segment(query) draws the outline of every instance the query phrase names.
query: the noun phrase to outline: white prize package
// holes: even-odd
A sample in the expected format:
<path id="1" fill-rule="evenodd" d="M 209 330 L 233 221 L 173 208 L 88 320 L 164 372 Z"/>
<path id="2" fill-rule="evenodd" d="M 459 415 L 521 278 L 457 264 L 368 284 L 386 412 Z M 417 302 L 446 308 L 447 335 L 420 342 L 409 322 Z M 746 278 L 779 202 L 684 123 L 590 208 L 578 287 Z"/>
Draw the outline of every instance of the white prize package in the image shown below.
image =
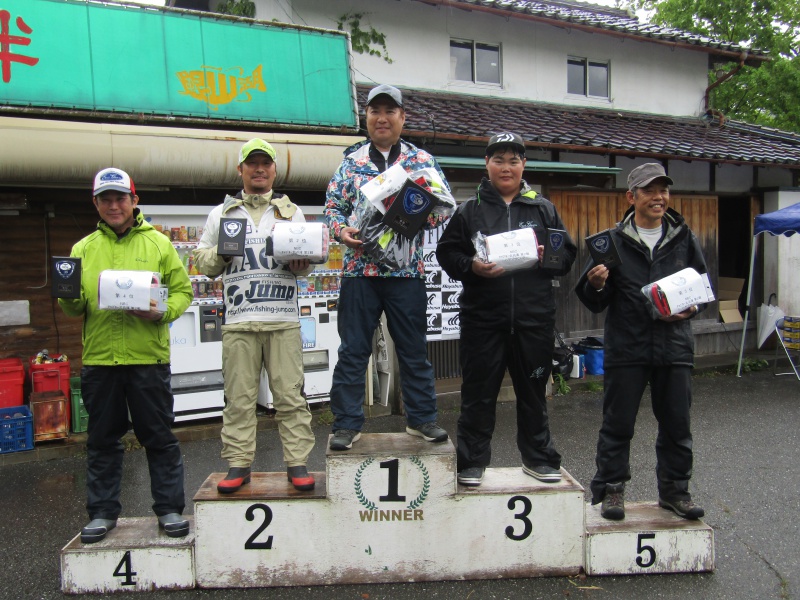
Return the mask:
<path id="1" fill-rule="evenodd" d="M 489 236 L 485 236 L 479 233 L 473 238 L 473 243 L 476 249 L 478 258 L 484 262 L 493 263 L 507 271 L 514 271 L 534 267 L 538 262 L 538 243 L 535 231 L 531 228 L 523 228 Z"/>
<path id="2" fill-rule="evenodd" d="M 360 188 L 360 192 L 382 215 L 385 214 L 391 202 L 384 202 L 388 199 L 398 193 L 409 177 L 407 172 L 399 162 L 385 171 L 369 181 Z"/>
<path id="3" fill-rule="evenodd" d="M 699 305 L 714 301 L 715 297 L 707 274 L 699 274 L 694 268 L 687 268 L 645 286 L 641 290 L 647 300 L 654 318 L 674 315 L 684 311 L 694 305 Z"/>
<path id="4" fill-rule="evenodd" d="M 428 167 L 408 172 L 398 163 L 359 187 L 359 194 L 368 201 L 359 203 L 351 221 L 352 225 L 359 230 L 358 239 L 363 240 L 362 251 L 372 259 L 394 268 L 404 268 L 409 262 L 413 253 L 413 239 L 419 230 L 412 223 L 400 233 L 386 221 L 386 216 L 399 192 L 410 181 L 422 187 L 433 199 L 429 215 L 436 217 L 451 216 L 457 204 L 436 168 Z"/>
<path id="5" fill-rule="evenodd" d="M 160 274 L 156 272 L 142 271 L 105 270 L 100 273 L 98 289 L 98 308 L 102 310 L 138 310 L 149 311 L 151 298 L 156 300 L 156 310 L 163 312 L 167 310 L 168 288 L 160 285 Z"/>
<path id="6" fill-rule="evenodd" d="M 266 255 L 271 255 L 278 264 L 286 264 L 292 260 L 308 260 L 312 264 L 323 264 L 328 260 L 329 238 L 329 232 L 327 226 L 322 223 L 296 222 L 276 222 L 273 227 L 272 231 L 266 242 Z"/>

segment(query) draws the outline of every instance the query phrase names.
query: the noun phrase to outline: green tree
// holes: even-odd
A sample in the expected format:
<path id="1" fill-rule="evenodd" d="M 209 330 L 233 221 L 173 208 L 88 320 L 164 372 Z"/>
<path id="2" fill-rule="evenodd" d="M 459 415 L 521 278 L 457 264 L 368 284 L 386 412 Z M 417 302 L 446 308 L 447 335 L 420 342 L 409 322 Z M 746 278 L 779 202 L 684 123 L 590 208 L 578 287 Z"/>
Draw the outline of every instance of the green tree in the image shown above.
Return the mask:
<path id="1" fill-rule="evenodd" d="M 222 14 L 226 14 L 243 17 L 254 18 L 256 9 L 254 3 L 250 0 L 224 0 L 218 4 L 215 12 Z"/>
<path id="2" fill-rule="evenodd" d="M 745 65 L 739 72 L 712 91 L 711 108 L 721 111 L 727 117 L 765 126 L 800 132 L 800 25 L 800 13 L 796 0 L 664 0 L 632 0 L 625 4 L 637 10 L 644 10 L 651 14 L 650 22 L 766 51 L 772 60 L 757 67 Z M 736 67 L 736 62 L 713 66 L 709 74 L 709 84 Z"/>

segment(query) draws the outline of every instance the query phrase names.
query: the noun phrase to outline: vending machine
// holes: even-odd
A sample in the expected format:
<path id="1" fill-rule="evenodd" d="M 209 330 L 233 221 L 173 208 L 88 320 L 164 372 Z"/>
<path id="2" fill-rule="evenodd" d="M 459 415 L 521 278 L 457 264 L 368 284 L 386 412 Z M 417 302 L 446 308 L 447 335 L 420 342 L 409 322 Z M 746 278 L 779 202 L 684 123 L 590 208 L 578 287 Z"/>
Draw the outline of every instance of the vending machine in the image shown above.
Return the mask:
<path id="1" fill-rule="evenodd" d="M 221 326 L 223 322 L 224 310 L 221 279 L 213 280 L 198 274 L 193 265 L 192 251 L 196 248 L 212 206 L 139 206 L 145 217 L 152 225 L 170 238 L 189 274 L 194 292 L 194 299 L 185 313 L 170 325 L 171 365 L 175 420 L 184 421 L 220 416 L 224 405 L 224 389 L 222 371 L 222 355 Z"/>

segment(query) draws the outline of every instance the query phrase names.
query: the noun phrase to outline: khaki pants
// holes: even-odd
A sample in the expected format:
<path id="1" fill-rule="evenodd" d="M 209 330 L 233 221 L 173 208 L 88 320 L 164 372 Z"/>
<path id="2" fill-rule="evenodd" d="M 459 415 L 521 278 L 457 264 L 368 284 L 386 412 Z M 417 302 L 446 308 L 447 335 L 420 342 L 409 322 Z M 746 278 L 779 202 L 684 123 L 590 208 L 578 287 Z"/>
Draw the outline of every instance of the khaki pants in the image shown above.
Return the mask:
<path id="1" fill-rule="evenodd" d="M 221 456 L 228 461 L 230 467 L 249 467 L 255 456 L 257 423 L 256 406 L 262 365 L 267 370 L 286 466 L 305 465 L 314 443 L 314 437 L 311 427 L 312 417 L 302 393 L 304 380 L 300 328 L 260 332 L 223 331 L 223 371 L 225 392 L 227 403 L 223 411 L 222 448 Z"/>

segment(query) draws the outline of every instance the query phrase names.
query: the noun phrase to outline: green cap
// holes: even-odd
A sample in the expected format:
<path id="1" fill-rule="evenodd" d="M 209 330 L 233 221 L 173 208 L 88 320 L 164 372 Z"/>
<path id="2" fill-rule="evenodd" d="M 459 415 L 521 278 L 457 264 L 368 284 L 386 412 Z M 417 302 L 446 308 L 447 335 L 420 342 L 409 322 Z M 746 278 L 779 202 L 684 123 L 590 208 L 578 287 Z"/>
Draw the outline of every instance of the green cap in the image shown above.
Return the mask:
<path id="1" fill-rule="evenodd" d="M 254 138 L 244 144 L 241 148 L 239 154 L 239 159 L 238 164 L 243 163 L 252 153 L 262 153 L 266 154 L 274 161 L 276 158 L 276 152 L 272 145 L 259 138 Z"/>

